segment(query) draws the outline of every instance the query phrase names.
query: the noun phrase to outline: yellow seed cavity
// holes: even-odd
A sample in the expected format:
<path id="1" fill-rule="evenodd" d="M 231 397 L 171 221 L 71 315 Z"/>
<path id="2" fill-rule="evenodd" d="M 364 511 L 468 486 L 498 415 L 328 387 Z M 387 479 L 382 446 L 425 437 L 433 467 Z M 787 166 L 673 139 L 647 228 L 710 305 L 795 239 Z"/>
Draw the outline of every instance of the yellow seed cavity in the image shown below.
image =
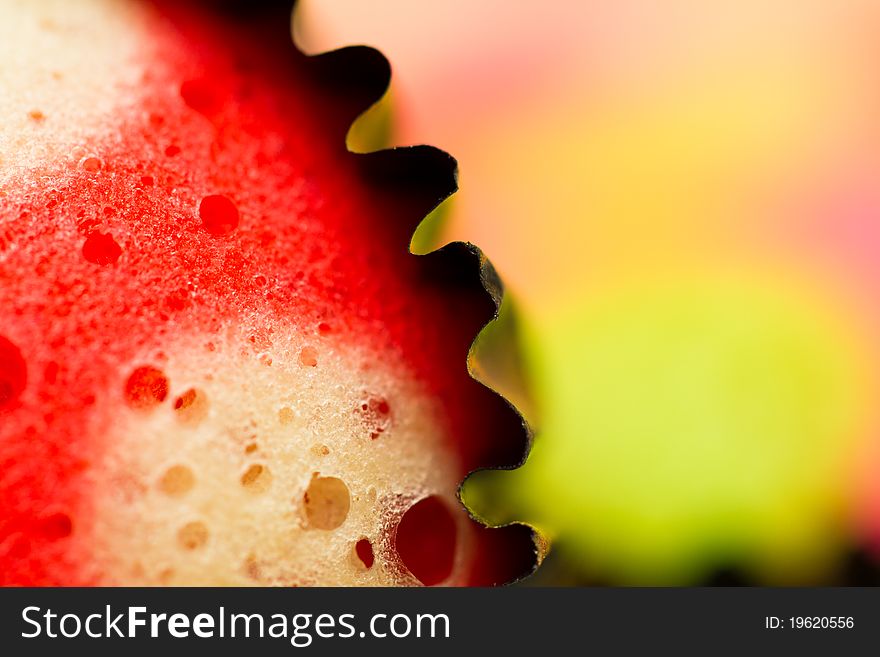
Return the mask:
<path id="1" fill-rule="evenodd" d="M 323 477 L 316 474 L 312 479 L 303 497 L 304 506 L 308 525 L 312 528 L 324 530 L 331 530 L 340 527 L 347 518 L 350 506 L 350 494 L 347 486 L 341 479 L 334 477 Z"/>

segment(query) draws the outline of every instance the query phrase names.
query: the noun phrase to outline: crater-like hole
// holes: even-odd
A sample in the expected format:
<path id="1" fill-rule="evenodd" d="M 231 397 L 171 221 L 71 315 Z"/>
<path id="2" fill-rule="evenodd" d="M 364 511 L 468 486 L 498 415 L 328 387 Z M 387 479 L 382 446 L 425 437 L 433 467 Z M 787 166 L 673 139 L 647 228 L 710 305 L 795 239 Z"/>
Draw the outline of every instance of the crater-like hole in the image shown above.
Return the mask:
<path id="1" fill-rule="evenodd" d="M 375 560 L 372 544 L 368 538 L 362 538 L 355 543 L 355 554 L 359 562 L 367 569 L 372 568 Z"/>
<path id="2" fill-rule="evenodd" d="M 360 403 L 359 410 L 367 429 L 368 434 L 372 440 L 376 440 L 384 433 L 390 429 L 392 421 L 391 408 L 389 403 L 384 397 L 376 395 L 369 396 Z"/>
<path id="3" fill-rule="evenodd" d="M 341 479 L 334 477 L 323 477 L 316 474 L 312 479 L 303 497 L 306 517 L 310 528 L 325 530 L 333 530 L 342 525 L 346 519 L 350 508 L 350 494 L 347 486 Z"/>
<path id="4" fill-rule="evenodd" d="M 235 230 L 238 226 L 240 217 L 237 207 L 230 199 L 222 195 L 210 195 L 203 198 L 200 203 L 198 212 L 203 226 L 208 233 L 215 236 L 224 236 Z"/>
<path id="5" fill-rule="evenodd" d="M 122 249 L 111 235 L 98 232 L 90 232 L 82 247 L 82 252 L 83 256 L 88 262 L 102 266 L 114 264 L 118 261 L 122 253 Z"/>
<path id="6" fill-rule="evenodd" d="M 88 156 L 80 159 L 80 166 L 85 170 L 89 172 L 95 172 L 99 171 L 103 166 L 103 162 L 100 158 L 93 156 Z"/>
<path id="7" fill-rule="evenodd" d="M 426 586 L 440 584 L 450 576 L 454 563 L 457 539 L 457 528 L 455 519 L 446 503 L 436 496 L 430 496 L 419 501 L 405 512 L 398 525 L 395 538 L 395 546 L 401 561 L 411 574 Z"/>
<path id="8" fill-rule="evenodd" d="M 159 480 L 159 487 L 162 492 L 173 497 L 178 497 L 184 495 L 192 489 L 195 483 L 195 477 L 191 469 L 187 466 L 178 464 L 168 468 Z"/>
<path id="9" fill-rule="evenodd" d="M 271 482 L 271 474 L 268 468 L 261 464 L 251 464 L 245 471 L 240 478 L 240 482 L 243 487 L 250 492 L 257 493 L 263 492 L 268 489 Z"/>
<path id="10" fill-rule="evenodd" d="M 262 575 L 260 566 L 254 554 L 249 554 L 246 558 L 243 565 L 243 569 L 247 577 L 256 581 L 260 580 Z"/>
<path id="11" fill-rule="evenodd" d="M 283 407 L 279 410 L 278 415 L 279 423 L 282 425 L 287 425 L 293 422 L 295 415 L 292 409 L 288 407 Z"/>
<path id="12" fill-rule="evenodd" d="M 131 408 L 148 409 L 161 403 L 167 398 L 169 386 L 168 380 L 162 371 L 152 366 L 143 366 L 134 370 L 127 380 L 124 391 L 126 401 Z"/>
<path id="13" fill-rule="evenodd" d="M 317 357 L 318 353 L 316 349 L 312 347 L 303 347 L 300 353 L 299 360 L 302 365 L 308 367 L 316 367 L 318 363 Z"/>
<path id="14" fill-rule="evenodd" d="M 192 521 L 182 526 L 178 532 L 177 539 L 181 547 L 187 550 L 195 550 L 205 545 L 209 536 L 208 527 L 202 521 Z"/>
<path id="15" fill-rule="evenodd" d="M 59 512 L 55 512 L 47 515 L 42 518 L 39 525 L 40 532 L 47 540 L 58 540 L 66 538 L 72 534 L 73 528 L 72 518 L 67 513 Z"/>
<path id="16" fill-rule="evenodd" d="M 0 335 L 0 409 L 12 406 L 24 390 L 27 382 L 27 368 L 25 360 L 19 348 L 6 338 Z"/>
<path id="17" fill-rule="evenodd" d="M 208 411 L 208 402 L 207 397 L 203 391 L 195 388 L 191 388 L 184 392 L 174 400 L 173 407 L 176 418 L 182 423 L 188 425 L 195 425 L 202 421 L 206 416 Z"/>
<path id="18" fill-rule="evenodd" d="M 181 85 L 180 90 L 180 94 L 184 102 L 190 107 L 196 111 L 205 115 L 209 116 L 218 112 L 222 106 L 222 101 L 217 89 L 206 79 L 195 79 L 184 81 Z"/>

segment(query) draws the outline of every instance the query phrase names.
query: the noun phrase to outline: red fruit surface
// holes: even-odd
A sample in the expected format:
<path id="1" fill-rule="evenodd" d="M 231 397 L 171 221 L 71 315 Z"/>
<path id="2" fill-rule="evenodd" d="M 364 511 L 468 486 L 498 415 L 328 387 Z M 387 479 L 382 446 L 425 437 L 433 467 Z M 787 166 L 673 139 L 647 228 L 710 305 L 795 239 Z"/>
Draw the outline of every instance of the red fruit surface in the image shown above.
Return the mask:
<path id="1" fill-rule="evenodd" d="M 0 164 L 0 351 L 0 583 L 7 585 L 64 585 L 211 582 L 173 578 L 177 553 L 160 569 L 167 550 L 153 534 L 165 522 L 144 509 L 185 516 L 149 499 L 189 499 L 214 469 L 197 458 L 216 458 L 203 448 L 169 469 L 152 454 L 172 438 L 183 454 L 188 436 L 213 431 L 254 404 L 252 428 L 227 427 L 240 445 L 242 497 L 286 486 L 284 464 L 336 463 L 334 476 L 349 475 L 351 513 L 376 522 L 352 532 L 372 531 L 368 573 L 383 571 L 384 583 L 496 584 L 524 574 L 535 561 L 531 532 L 521 526 L 491 531 L 470 520 L 454 496 L 457 483 L 473 468 L 516 464 L 524 451 L 522 426 L 504 401 L 469 377 L 466 358 L 471 342 L 496 307 L 478 280 L 484 265 L 478 253 L 459 244 L 422 258 L 408 253 L 408 241 L 420 218 L 453 189 L 454 162 L 437 151 L 426 149 L 357 157 L 343 147 L 347 124 L 385 87 L 385 62 L 366 49 L 308 60 L 291 46 L 288 5 L 274 4 L 143 2 L 123 21 L 139 48 L 125 70 L 136 71 L 111 91 L 114 102 L 97 129 L 70 137 L 48 108 L 26 108 L 51 156 L 17 162 L 14 150 Z M 168 535 L 182 551 L 216 549 L 228 519 L 207 500 L 184 508 L 195 518 Z M 363 441 L 341 447 L 261 439 L 262 423 L 268 415 L 290 428 L 308 410 L 308 436 L 370 424 Z M 365 401 L 356 408 L 333 409 L 334 395 L 280 407 L 261 404 L 287 386 L 331 390 L 386 381 L 392 390 L 364 389 Z M 296 550 L 323 549 L 321 529 L 310 529 L 292 501 L 304 497 L 294 484 L 279 497 L 292 507 L 273 522 L 306 528 Z M 270 581 L 259 579 L 268 566 L 252 553 L 215 583 L 237 583 L 232 570 L 265 584 L 326 583 L 277 572 Z M 412 484 L 424 449 L 450 469 L 449 484 Z M 431 494 L 442 495 L 448 520 L 427 524 L 406 510 Z M 69 4 L 55 3 L 47 38 L 62 39 Z M 406 432 L 428 417 L 439 442 L 418 443 L 420 431 Z M 147 563 L 130 562 L 120 553 L 143 548 Z M 371 476 L 386 493 L 370 502 Z M 393 539 L 399 523 L 406 546 L 398 552 Z M 337 498 L 318 500 L 336 514 Z M 57 75 L 60 90 L 78 83 Z M 336 372 L 345 372 L 345 381 L 322 381 Z M 366 474 L 345 471 L 363 460 Z M 384 456 L 346 452 L 388 449 Z M 398 470 L 411 479 L 394 483 Z M 280 540 L 267 529 L 267 543 Z"/>

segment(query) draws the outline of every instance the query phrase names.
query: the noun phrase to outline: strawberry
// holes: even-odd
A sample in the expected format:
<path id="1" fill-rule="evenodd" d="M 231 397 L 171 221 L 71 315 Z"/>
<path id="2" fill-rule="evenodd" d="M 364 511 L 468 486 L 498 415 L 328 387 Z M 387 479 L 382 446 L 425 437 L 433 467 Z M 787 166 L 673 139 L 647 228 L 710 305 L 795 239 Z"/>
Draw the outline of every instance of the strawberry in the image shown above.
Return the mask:
<path id="1" fill-rule="evenodd" d="M 532 531 L 523 525 L 491 530 L 472 520 L 456 496 L 465 475 L 480 467 L 512 467 L 523 460 L 526 432 L 507 402 L 470 377 L 466 356 L 476 332 L 497 312 L 498 285 L 480 252 L 460 243 L 419 258 L 406 249 L 417 221 L 455 189 L 455 161 L 427 146 L 355 156 L 344 148 L 344 132 L 357 113 L 380 96 L 388 82 L 388 63 L 374 51 L 360 47 L 306 59 L 290 43 L 290 7 L 284 3 L 134 2 L 45 2 L 0 4 L 3 101 L 0 129 L 0 581 L 6 585 L 495 584 L 515 579 L 534 567 L 537 551 Z"/>

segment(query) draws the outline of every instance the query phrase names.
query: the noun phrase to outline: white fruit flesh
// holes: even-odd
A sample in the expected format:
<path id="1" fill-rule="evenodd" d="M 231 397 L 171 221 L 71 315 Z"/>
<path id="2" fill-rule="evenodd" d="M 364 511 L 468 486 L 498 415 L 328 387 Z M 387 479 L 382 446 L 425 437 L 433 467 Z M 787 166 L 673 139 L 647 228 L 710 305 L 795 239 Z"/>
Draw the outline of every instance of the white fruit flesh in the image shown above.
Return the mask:
<path id="1" fill-rule="evenodd" d="M 437 410 L 416 383 L 367 352 L 332 345 L 331 340 L 290 336 L 255 354 L 253 344 L 241 334 L 222 343 L 195 340 L 172 346 L 162 369 L 169 381 L 169 393 L 164 402 L 148 409 L 127 408 L 123 399 L 124 373 L 120 373 L 118 412 L 93 429 L 105 438 L 104 461 L 93 487 L 107 493 L 97 498 L 94 517 L 85 539 L 97 557 L 96 562 L 113 583 L 209 585 L 417 585 L 398 559 L 392 540 L 396 521 L 415 500 L 435 494 L 455 504 L 456 466 L 445 449 Z M 368 569 L 355 555 L 355 543 L 366 537 L 375 553 L 375 563 Z M 385 400 L 389 411 L 382 415 L 370 410 L 374 400 Z M 449 582 L 454 584 L 462 567 L 460 551 Z M 190 405 L 176 401 L 191 390 L 198 391 Z"/>

